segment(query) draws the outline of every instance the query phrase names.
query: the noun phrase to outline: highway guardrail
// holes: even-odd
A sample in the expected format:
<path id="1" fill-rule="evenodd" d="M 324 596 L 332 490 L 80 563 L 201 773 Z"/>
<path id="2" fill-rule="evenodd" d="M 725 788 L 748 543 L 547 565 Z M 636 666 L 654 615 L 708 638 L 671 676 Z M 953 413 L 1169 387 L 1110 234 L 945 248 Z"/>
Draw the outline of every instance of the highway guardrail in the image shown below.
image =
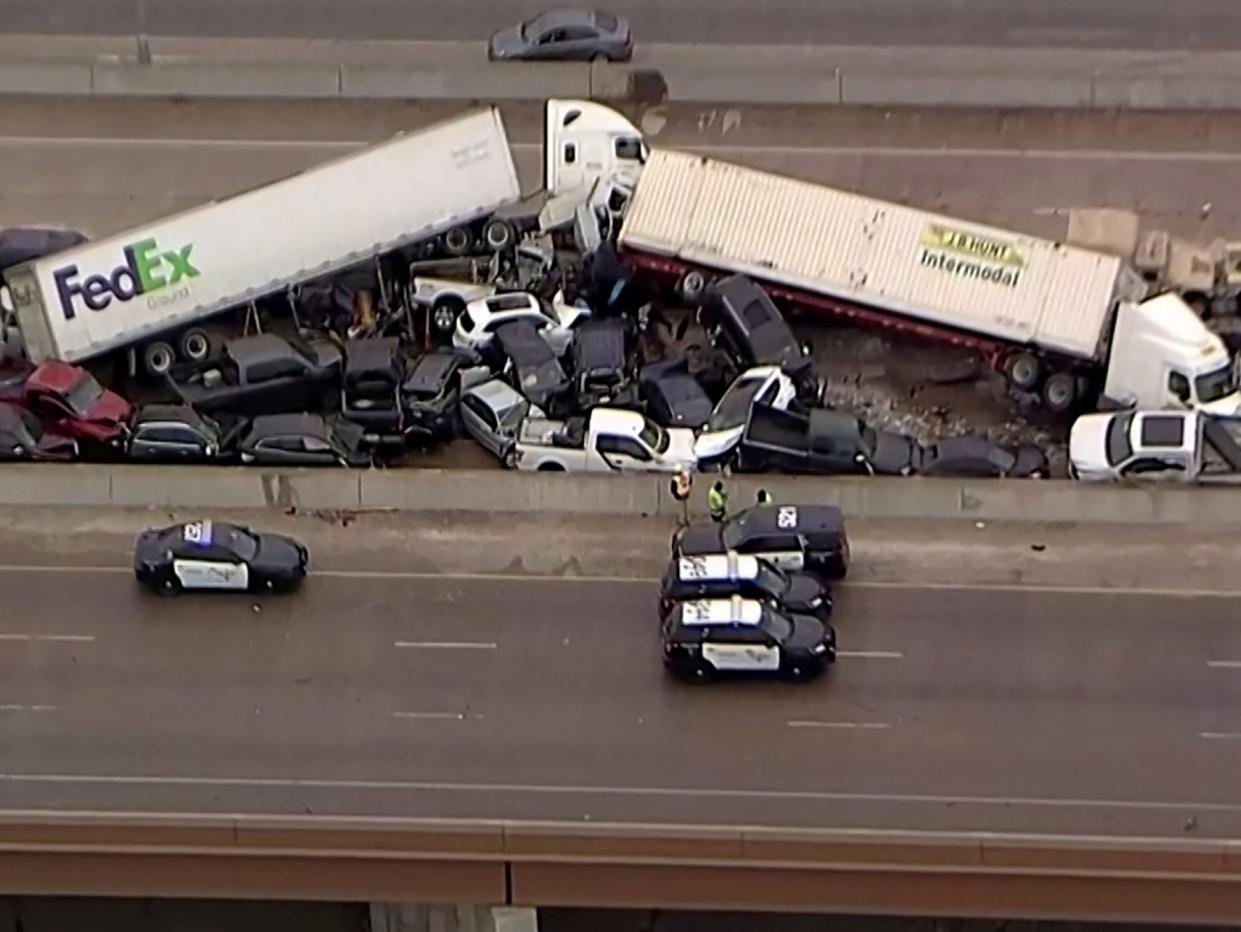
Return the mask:
<path id="1" fill-rule="evenodd" d="M 1071 837 L 985 832 L 927 832 L 486 820 L 316 816 L 168 815 L 138 813 L 0 812 L 0 893 L 15 895 L 183 896 L 477 903 L 525 906 L 584 906 L 745 909 L 826 912 L 1231 924 L 1241 922 L 1241 842 L 1225 839 Z"/>
<path id="2" fill-rule="evenodd" d="M 511 471 L 413 468 L 352 470 L 245 467 L 55 464 L 0 465 L 0 506 L 94 506 L 375 511 L 544 513 L 676 517 L 683 506 L 671 495 L 670 476 L 525 473 Z M 1241 525 L 1241 490 L 1228 488 L 1109 486 L 1058 480 L 969 480 L 914 478 L 747 475 L 726 478 L 733 509 L 752 503 L 760 487 L 770 491 L 776 503 L 815 502 L 839 504 L 848 515 L 872 519 L 953 519 L 1134 524 L 1173 524 L 1212 527 Z M 705 494 L 716 474 L 700 474 L 695 480 L 690 506 L 694 515 L 706 515 Z"/>
<path id="3" fill-rule="evenodd" d="M 1241 110 L 1241 52 L 1132 52 L 1088 49 L 910 48 L 762 45 L 639 45 L 631 63 L 488 63 L 483 42 L 203 39 L 140 37 L 0 36 L 0 94 L 113 95 L 174 97 L 469 100 L 540 100 L 549 96 L 588 97 L 611 101 L 880 106 L 1174 110 Z"/>

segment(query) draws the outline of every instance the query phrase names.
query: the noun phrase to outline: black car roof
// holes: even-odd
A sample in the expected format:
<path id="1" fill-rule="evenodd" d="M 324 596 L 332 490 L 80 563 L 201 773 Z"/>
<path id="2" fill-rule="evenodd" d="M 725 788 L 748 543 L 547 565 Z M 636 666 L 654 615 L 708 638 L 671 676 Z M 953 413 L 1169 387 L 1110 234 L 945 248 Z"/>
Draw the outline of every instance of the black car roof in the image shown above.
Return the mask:
<path id="1" fill-rule="evenodd" d="M 187 424 L 200 430 L 209 431 L 213 429 L 212 422 L 187 405 L 164 404 L 149 404 L 141 406 L 133 417 L 133 425 L 138 426 L 154 422 L 175 422 Z"/>
<path id="2" fill-rule="evenodd" d="M 250 422 L 249 437 L 291 435 L 308 435 L 328 441 L 329 437 L 326 423 L 321 416 L 309 413 L 266 414 L 256 417 Z"/>
<path id="3" fill-rule="evenodd" d="M 372 371 L 393 369 L 396 365 L 401 342 L 395 337 L 381 337 L 379 338 L 357 339 L 346 341 L 344 349 L 346 375 L 352 375 Z"/>
<path id="4" fill-rule="evenodd" d="M 782 505 L 774 505 L 753 507 L 737 514 L 730 522 L 737 524 L 743 533 L 771 533 L 794 530 L 800 533 L 829 534 L 841 534 L 844 530 L 844 515 L 840 508 L 834 505 Z"/>
<path id="5" fill-rule="evenodd" d="M 449 351 L 434 351 L 423 354 L 416 360 L 405 384 L 409 389 L 417 391 L 433 391 L 439 389 L 445 380 L 454 371 L 463 365 L 465 358 L 460 354 Z"/>
<path id="6" fill-rule="evenodd" d="M 758 364 L 779 365 L 801 368 L 809 363 L 792 331 L 779 310 L 761 286 L 744 276 L 734 275 L 715 284 L 716 312 L 726 316 L 740 332 L 750 347 Z"/>
<path id="7" fill-rule="evenodd" d="M 286 358 L 291 355 L 306 356 L 309 348 L 297 340 L 286 338 L 273 333 L 264 333 L 228 340 L 225 345 L 227 354 L 234 360 L 248 366 L 265 361 Z"/>
<path id="8" fill-rule="evenodd" d="M 624 368 L 626 356 L 626 339 L 628 327 L 621 319 L 609 318 L 584 321 L 576 330 L 573 341 L 573 351 L 575 364 L 580 371 L 607 367 Z"/>

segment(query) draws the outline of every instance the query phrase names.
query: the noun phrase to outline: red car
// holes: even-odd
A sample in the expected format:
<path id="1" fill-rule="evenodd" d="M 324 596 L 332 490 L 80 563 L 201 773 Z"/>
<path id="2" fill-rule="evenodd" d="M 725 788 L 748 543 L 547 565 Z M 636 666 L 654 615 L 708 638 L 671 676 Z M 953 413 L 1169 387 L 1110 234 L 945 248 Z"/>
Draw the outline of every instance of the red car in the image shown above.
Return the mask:
<path id="1" fill-rule="evenodd" d="M 122 442 L 132 410 L 131 404 L 119 395 L 105 388 L 86 370 L 61 361 L 48 361 L 37 367 L 26 380 L 22 389 L 22 401 L 25 407 L 43 419 L 51 430 L 79 439 L 115 445 Z"/>

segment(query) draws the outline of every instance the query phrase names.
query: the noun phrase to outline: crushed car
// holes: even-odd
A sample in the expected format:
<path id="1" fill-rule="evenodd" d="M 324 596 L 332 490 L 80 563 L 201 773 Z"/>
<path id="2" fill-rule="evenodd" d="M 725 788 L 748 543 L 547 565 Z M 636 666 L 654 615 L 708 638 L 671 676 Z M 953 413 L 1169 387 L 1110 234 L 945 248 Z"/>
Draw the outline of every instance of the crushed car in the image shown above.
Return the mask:
<path id="1" fill-rule="evenodd" d="M 78 453 L 78 444 L 72 437 L 45 428 L 34 414 L 12 403 L 0 401 L 0 461 L 67 461 L 75 458 Z"/>
<path id="2" fill-rule="evenodd" d="M 254 418 L 240 441 L 239 455 L 242 462 L 248 464 L 296 466 L 343 466 L 354 467 L 370 465 L 371 457 L 364 447 L 364 430 L 356 425 L 339 418 L 328 419 L 313 413 L 264 415 Z"/>
<path id="3" fill-rule="evenodd" d="M 169 377 L 170 385 L 182 401 L 203 412 L 232 411 L 248 415 L 296 412 L 335 405 L 338 394 L 342 360 L 341 351 L 330 341 L 318 339 L 308 342 L 271 333 L 264 333 L 230 340 L 225 343 L 223 359 L 206 368 L 193 367 L 187 372 L 176 370 Z"/>
<path id="4" fill-rule="evenodd" d="M 53 431 L 88 443 L 120 448 L 123 444 L 133 408 L 128 401 L 105 387 L 86 370 L 64 362 L 50 360 L 40 365 L 26 377 L 21 387 L 22 404 L 38 417 Z"/>
<path id="5" fill-rule="evenodd" d="M 235 438 L 236 423 L 233 433 L 226 432 L 219 422 L 185 405 L 153 404 L 140 407 L 131 419 L 127 448 L 127 457 L 137 462 L 182 463 L 199 463 L 224 460 L 230 453 L 230 441 Z"/>

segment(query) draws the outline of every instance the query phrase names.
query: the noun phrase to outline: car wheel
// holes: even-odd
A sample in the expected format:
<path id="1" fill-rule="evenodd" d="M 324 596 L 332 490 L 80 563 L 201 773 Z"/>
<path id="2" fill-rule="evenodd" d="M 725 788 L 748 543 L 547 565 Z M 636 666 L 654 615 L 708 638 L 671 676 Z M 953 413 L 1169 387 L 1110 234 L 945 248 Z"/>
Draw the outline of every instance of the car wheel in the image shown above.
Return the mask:
<path id="1" fill-rule="evenodd" d="M 457 320 L 465 307 L 464 302 L 456 298 L 444 298 L 435 304 L 432 311 L 432 323 L 436 332 L 442 335 L 450 334 L 454 330 Z"/>
<path id="2" fill-rule="evenodd" d="M 1054 413 L 1065 413 L 1071 409 L 1077 398 L 1077 379 L 1071 373 L 1057 372 L 1049 376 L 1044 384 L 1042 391 L 1042 396 L 1045 406 Z"/>
<path id="3" fill-rule="evenodd" d="M 209 336 L 206 331 L 199 328 L 193 328 L 183 333 L 178 344 L 183 358 L 195 362 L 204 362 L 211 354 L 211 344 Z"/>
<path id="4" fill-rule="evenodd" d="M 143 365 L 146 372 L 151 376 L 160 377 L 169 372 L 175 360 L 175 356 L 172 346 L 164 341 L 154 341 L 145 347 L 143 353 Z"/>
<path id="5" fill-rule="evenodd" d="M 1038 358 L 1031 353 L 1020 353 L 1009 358 L 1005 365 L 1005 374 L 1010 382 L 1017 388 L 1026 391 L 1032 390 L 1037 383 L 1040 373 L 1040 364 Z"/>
<path id="6" fill-rule="evenodd" d="M 790 679 L 796 682 L 803 682 L 811 678 L 811 672 L 808 667 L 800 663 L 795 662 L 789 666 L 787 674 Z"/>
<path id="7" fill-rule="evenodd" d="M 707 283 L 704 274 L 695 270 L 685 274 L 680 281 L 677 289 L 680 297 L 687 304 L 697 304 L 701 299 Z"/>
<path id="8" fill-rule="evenodd" d="M 451 256 L 458 257 L 465 256 L 470 250 L 472 243 L 472 237 L 469 231 L 463 227 L 456 227 L 449 230 L 443 237 L 443 244 L 445 249 Z"/>
<path id="9" fill-rule="evenodd" d="M 174 576 L 170 575 L 161 580 L 157 588 L 157 592 L 161 595 L 167 597 L 173 597 L 180 594 L 182 590 L 182 586 L 179 580 Z"/>
<path id="10" fill-rule="evenodd" d="M 489 250 L 496 253 L 504 251 L 512 246 L 516 238 L 512 225 L 502 219 L 492 219 L 485 226 L 483 236 Z"/>

